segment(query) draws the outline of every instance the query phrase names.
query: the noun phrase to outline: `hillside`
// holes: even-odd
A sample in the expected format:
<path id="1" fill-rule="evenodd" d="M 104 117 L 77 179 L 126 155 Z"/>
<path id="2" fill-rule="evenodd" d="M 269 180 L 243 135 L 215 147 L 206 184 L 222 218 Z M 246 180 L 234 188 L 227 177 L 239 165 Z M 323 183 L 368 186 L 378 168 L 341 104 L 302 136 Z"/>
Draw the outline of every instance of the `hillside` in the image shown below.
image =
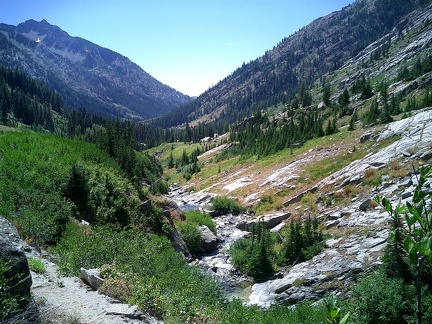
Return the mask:
<path id="1" fill-rule="evenodd" d="M 345 87 L 349 87 L 362 76 L 377 76 L 369 73 L 371 67 L 381 64 L 380 73 L 395 74 L 403 61 L 407 62 L 422 51 L 425 55 L 430 45 L 430 26 L 428 18 L 430 11 L 429 1 L 408 1 L 364 0 L 355 3 L 341 10 L 317 19 L 294 34 L 285 38 L 273 48 L 257 59 L 243 65 L 191 103 L 158 120 L 157 124 L 166 127 L 178 125 L 187 122 L 193 126 L 199 122 L 212 124 L 219 133 L 228 129 L 228 125 L 239 122 L 248 117 L 256 110 L 265 110 L 274 105 L 280 104 L 287 105 L 296 100 L 303 106 L 312 104 L 316 105 L 323 100 L 323 85 L 325 80 L 331 84 L 331 95 L 334 102 Z M 390 64 L 383 63 L 386 59 L 378 60 L 382 49 L 390 45 L 391 57 L 399 57 Z M 361 64 L 361 68 L 356 74 L 346 67 L 351 63 Z M 311 98 L 305 102 L 301 98 L 301 87 L 310 92 Z M 420 24 L 425 24 L 415 33 L 409 32 Z M 409 46 L 406 42 L 415 44 L 419 46 Z M 385 55 L 390 62 L 389 56 Z"/>
<path id="2" fill-rule="evenodd" d="M 45 20 L 39 21 L 29 20 L 16 26 L 0 24 L 0 64 L 11 69 L 17 68 L 23 71 L 28 75 L 41 81 L 47 86 L 61 95 L 67 107 L 77 109 L 84 108 L 90 113 L 95 113 L 99 115 L 140 120 L 156 117 L 169 112 L 180 105 L 190 102 L 191 98 L 159 82 L 127 58 L 117 53 L 78 37 L 72 37 L 58 27 L 51 25 Z"/>

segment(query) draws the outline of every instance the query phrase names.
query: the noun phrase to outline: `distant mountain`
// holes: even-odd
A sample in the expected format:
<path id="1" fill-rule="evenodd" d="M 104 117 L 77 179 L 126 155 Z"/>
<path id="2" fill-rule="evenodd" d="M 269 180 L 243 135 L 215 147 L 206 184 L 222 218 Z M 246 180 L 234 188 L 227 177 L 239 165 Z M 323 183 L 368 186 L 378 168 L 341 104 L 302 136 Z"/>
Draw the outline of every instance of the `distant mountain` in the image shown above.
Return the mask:
<path id="1" fill-rule="evenodd" d="M 188 123 L 195 126 L 198 122 L 213 123 L 216 131 L 226 131 L 228 126 L 241 121 L 259 109 L 266 109 L 270 106 L 292 102 L 303 85 L 306 90 L 318 89 L 325 79 L 334 82 L 332 75 L 347 62 L 366 55 L 367 60 L 372 51 L 383 47 L 388 39 L 380 39 L 388 34 L 392 42 L 409 32 L 410 26 L 432 0 L 357 0 L 356 2 L 338 11 L 317 19 L 294 34 L 285 38 L 271 50 L 255 60 L 244 64 L 216 85 L 204 93 L 194 101 L 157 120 L 156 125 L 167 127 Z M 349 84 L 332 85 L 340 92 Z M 364 68 L 356 75 L 367 74 L 369 70 Z M 418 11 L 416 15 L 407 16 L 416 10 Z M 424 33 L 431 32 L 427 28 Z M 374 46 L 368 47 L 375 42 Z"/>
<path id="2" fill-rule="evenodd" d="M 16 26 L 0 24 L 0 63 L 8 68 L 18 68 L 30 76 L 38 79 L 62 96 L 67 107 L 79 109 L 83 108 L 92 113 L 109 116 L 139 120 L 151 118 L 168 113 L 178 106 L 191 102 L 191 98 L 161 83 L 144 71 L 138 66 L 122 55 L 78 37 L 72 37 L 58 27 L 50 24 L 46 20 L 39 21 L 29 20 Z"/>

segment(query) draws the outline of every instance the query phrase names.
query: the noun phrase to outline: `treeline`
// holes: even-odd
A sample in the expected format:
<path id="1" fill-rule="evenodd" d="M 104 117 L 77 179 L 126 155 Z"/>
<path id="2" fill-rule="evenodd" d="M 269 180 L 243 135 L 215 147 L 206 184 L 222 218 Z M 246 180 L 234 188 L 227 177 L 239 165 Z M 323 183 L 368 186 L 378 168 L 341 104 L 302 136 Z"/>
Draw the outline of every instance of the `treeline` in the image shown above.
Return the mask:
<path id="1" fill-rule="evenodd" d="M 300 220 L 291 220 L 290 225 L 285 227 L 280 236 L 273 234 L 266 228 L 264 223 L 259 222 L 252 225 L 250 238 L 240 239 L 234 242 L 229 251 L 233 263 L 237 269 L 257 280 L 267 279 L 273 275 L 276 267 L 280 266 L 293 265 L 310 259 L 321 252 L 324 247 L 323 240 L 323 236 L 317 219 L 309 217 L 303 222 Z M 276 248 L 279 244 L 280 248 Z"/>
<path id="2" fill-rule="evenodd" d="M 300 146 L 305 142 L 310 139 L 334 133 L 337 129 L 331 120 L 324 131 L 324 115 L 316 108 L 312 108 L 305 110 L 295 110 L 291 105 L 287 111 L 286 116 L 280 119 L 270 120 L 267 114 L 263 114 L 258 110 L 253 116 L 247 119 L 242 123 L 232 128 L 230 135 L 230 141 L 237 144 L 232 146 L 225 154 L 240 154 L 244 156 L 249 156 L 256 155 L 260 157 L 266 156 L 277 152 L 285 148 L 292 148 Z"/>
<path id="3" fill-rule="evenodd" d="M 21 123 L 31 126 L 38 127 L 51 131 L 55 131 L 54 116 L 54 112 L 60 114 L 64 114 L 64 109 L 62 100 L 59 95 L 48 89 L 38 82 L 25 75 L 25 73 L 19 70 L 11 70 L 0 66 L 0 114 L 1 118 L 0 122 L 5 125 L 15 126 Z"/>
<path id="4" fill-rule="evenodd" d="M 49 131 L 58 135 L 81 139 L 94 144 L 106 152 L 117 162 L 128 177 L 138 183 L 143 180 L 150 185 L 162 176 L 162 168 L 156 158 L 147 154 L 138 154 L 137 152 L 140 148 L 138 135 L 143 134 L 148 137 L 153 136 L 145 133 L 136 133 L 135 129 L 139 130 L 143 128 L 129 121 L 113 120 L 94 114 L 90 114 L 85 109 L 67 111 L 60 95 L 42 85 L 42 83 L 29 77 L 23 72 L 17 69 L 11 70 L 0 66 L 0 123 L 7 126 L 16 127 L 20 125 L 25 125 L 33 129 Z M 167 191 L 167 185 L 162 181 L 158 181 L 159 185 L 154 188 L 155 192 L 163 193 Z M 155 144 L 158 138 L 153 138 Z"/>

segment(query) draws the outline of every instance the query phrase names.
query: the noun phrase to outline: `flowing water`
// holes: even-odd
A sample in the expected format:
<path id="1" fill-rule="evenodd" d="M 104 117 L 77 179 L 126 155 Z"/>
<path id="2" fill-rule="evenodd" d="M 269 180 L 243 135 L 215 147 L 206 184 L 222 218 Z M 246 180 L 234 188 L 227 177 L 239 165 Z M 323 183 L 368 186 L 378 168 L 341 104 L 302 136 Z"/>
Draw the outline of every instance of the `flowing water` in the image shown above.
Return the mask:
<path id="1" fill-rule="evenodd" d="M 228 298 L 238 298 L 242 299 L 247 297 L 247 292 L 252 284 L 251 280 L 241 275 L 233 266 L 230 261 L 229 254 L 229 247 L 237 240 L 246 237 L 249 233 L 239 229 L 235 226 L 247 215 L 240 216 L 224 215 L 214 218 L 214 222 L 216 223 L 217 233 L 218 247 L 215 251 L 202 255 L 200 259 L 191 262 L 201 268 L 213 277 L 219 282 L 222 289 L 227 295 Z M 209 202 L 210 197 L 206 199 L 176 188 L 176 190 L 172 190 L 169 195 L 170 199 L 174 200 L 183 211 L 196 210 L 196 209 L 203 210 Z"/>

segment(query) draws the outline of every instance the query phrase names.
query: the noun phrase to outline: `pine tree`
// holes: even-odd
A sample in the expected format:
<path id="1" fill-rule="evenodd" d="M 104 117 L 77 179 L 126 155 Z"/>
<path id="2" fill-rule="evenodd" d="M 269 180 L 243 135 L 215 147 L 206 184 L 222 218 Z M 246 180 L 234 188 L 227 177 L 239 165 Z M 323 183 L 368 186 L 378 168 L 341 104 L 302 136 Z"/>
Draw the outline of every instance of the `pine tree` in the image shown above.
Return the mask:
<path id="1" fill-rule="evenodd" d="M 264 279 L 270 276 L 274 272 L 270 256 L 271 246 L 270 234 L 263 222 L 258 223 L 253 225 L 251 233 L 252 237 L 251 252 L 250 258 L 248 264 L 248 273 L 255 279 Z"/>
<path id="2" fill-rule="evenodd" d="M 324 102 L 326 106 L 330 106 L 331 102 L 330 103 L 331 93 L 330 85 L 325 80 L 323 87 L 323 102 Z"/>
<path id="3" fill-rule="evenodd" d="M 171 150 L 170 155 L 168 162 L 168 168 L 170 169 L 174 167 L 174 160 L 172 151 Z"/>
<path id="4" fill-rule="evenodd" d="M 70 174 L 66 182 L 66 184 L 63 190 L 63 196 L 71 200 L 75 205 L 80 216 L 86 220 L 90 221 L 86 215 L 88 208 L 88 197 L 89 193 L 88 182 L 88 177 L 86 172 L 84 168 L 76 164 L 72 165 Z"/>
<path id="5" fill-rule="evenodd" d="M 355 128 L 355 124 L 358 119 L 357 109 L 356 111 L 355 109 L 350 119 L 349 128 L 348 126 L 348 131 L 353 131 Z"/>

